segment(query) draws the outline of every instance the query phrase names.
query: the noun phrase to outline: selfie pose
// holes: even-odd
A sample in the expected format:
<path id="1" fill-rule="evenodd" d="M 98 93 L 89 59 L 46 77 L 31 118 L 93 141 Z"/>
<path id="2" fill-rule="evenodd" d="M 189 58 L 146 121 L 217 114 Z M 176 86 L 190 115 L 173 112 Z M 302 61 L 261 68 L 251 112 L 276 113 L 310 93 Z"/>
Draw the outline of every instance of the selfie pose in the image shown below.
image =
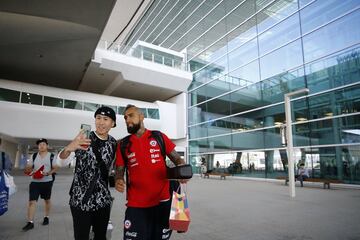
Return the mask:
<path id="1" fill-rule="evenodd" d="M 60 152 L 58 156 L 58 161 L 61 166 L 67 166 L 75 157 L 76 162 L 73 182 L 69 191 L 70 197 L 69 203 L 73 219 L 74 236 L 75 240 L 85 240 L 89 239 L 90 228 L 92 227 L 95 240 L 105 240 L 108 222 L 109 220 L 112 201 L 112 197 L 108 188 L 109 171 L 113 164 L 115 159 L 116 141 L 109 133 L 110 129 L 116 126 L 116 116 L 114 110 L 108 107 L 103 106 L 96 110 L 94 115 L 96 131 L 91 131 L 87 134 L 88 129 L 82 124 L 82 129 L 75 139 Z M 75 151 L 75 156 L 71 153 Z"/>

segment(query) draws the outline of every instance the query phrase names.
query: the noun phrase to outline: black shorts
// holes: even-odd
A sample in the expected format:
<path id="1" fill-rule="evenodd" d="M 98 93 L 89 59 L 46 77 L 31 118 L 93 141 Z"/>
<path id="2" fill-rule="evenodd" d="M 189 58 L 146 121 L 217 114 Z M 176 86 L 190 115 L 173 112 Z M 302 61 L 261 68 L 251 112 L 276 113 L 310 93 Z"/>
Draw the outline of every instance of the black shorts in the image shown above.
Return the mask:
<path id="1" fill-rule="evenodd" d="M 51 194 L 53 182 L 51 181 L 49 182 L 31 182 L 29 186 L 29 201 L 37 201 L 40 195 L 41 199 L 48 200 L 51 198 Z"/>
<path id="2" fill-rule="evenodd" d="M 169 218 L 171 203 L 170 199 L 169 201 L 163 202 L 156 206 L 147 208 L 140 208 L 128 207 L 125 213 L 124 228 L 124 239 L 135 240 L 166 240 L 170 239 L 172 232 L 169 228 Z"/>

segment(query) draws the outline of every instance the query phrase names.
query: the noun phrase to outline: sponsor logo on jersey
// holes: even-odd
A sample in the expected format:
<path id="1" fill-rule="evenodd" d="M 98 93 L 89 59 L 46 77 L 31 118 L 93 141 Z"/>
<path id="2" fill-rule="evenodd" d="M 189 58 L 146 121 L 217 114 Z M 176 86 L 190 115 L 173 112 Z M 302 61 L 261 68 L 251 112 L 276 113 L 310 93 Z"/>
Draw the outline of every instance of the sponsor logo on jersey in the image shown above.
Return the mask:
<path id="1" fill-rule="evenodd" d="M 151 158 L 159 158 L 160 156 L 160 154 L 151 154 Z"/>
<path id="2" fill-rule="evenodd" d="M 131 226 L 131 221 L 129 220 L 125 220 L 124 225 L 125 229 L 129 229 Z"/>
<path id="3" fill-rule="evenodd" d="M 126 231 L 125 235 L 131 237 L 135 237 L 136 239 L 137 236 L 137 232 L 130 232 Z"/>
<path id="4" fill-rule="evenodd" d="M 150 153 L 160 152 L 160 149 L 150 149 Z"/>
<path id="5" fill-rule="evenodd" d="M 151 162 L 154 163 L 161 161 L 158 159 L 151 159 Z"/>
<path id="6" fill-rule="evenodd" d="M 158 144 L 157 143 L 156 140 L 151 140 L 150 143 L 151 146 L 154 147 Z"/>

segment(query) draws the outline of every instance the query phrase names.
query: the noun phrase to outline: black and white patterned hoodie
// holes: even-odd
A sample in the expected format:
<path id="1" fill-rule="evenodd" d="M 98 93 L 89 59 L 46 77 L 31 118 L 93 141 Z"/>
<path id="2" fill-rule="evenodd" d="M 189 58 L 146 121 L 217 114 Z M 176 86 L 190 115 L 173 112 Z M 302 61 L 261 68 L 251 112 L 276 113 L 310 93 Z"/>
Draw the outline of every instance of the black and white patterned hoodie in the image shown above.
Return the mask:
<path id="1" fill-rule="evenodd" d="M 101 178 L 101 171 L 97 163 L 96 156 L 94 152 L 94 147 L 96 144 L 108 171 L 113 165 L 115 159 L 116 143 L 116 139 L 109 135 L 107 140 L 103 140 L 96 136 L 93 130 L 90 134 L 91 144 L 88 150 L 76 150 L 75 153 L 76 163 L 73 182 L 69 192 L 70 196 L 69 204 L 72 207 L 78 208 L 84 211 L 94 211 L 111 205 L 112 199 L 107 183 Z M 93 178 L 97 178 L 95 185 L 94 190 L 86 204 L 82 200 Z"/>

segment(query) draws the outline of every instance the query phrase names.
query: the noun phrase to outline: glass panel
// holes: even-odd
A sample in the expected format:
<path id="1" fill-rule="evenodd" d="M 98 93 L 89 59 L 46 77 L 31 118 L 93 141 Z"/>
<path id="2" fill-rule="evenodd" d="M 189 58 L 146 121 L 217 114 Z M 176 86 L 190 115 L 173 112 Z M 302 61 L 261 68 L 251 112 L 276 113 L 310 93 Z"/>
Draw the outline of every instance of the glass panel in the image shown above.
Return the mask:
<path id="1" fill-rule="evenodd" d="M 231 149 L 232 146 L 231 141 L 232 140 L 231 135 L 227 135 L 227 136 L 214 137 L 208 138 L 208 151 L 215 152 L 226 151 L 230 149 Z"/>
<path id="2" fill-rule="evenodd" d="M 298 40 L 293 42 L 261 58 L 260 61 L 261 79 L 265 79 L 286 71 L 297 66 L 300 66 L 303 62 L 301 42 L 302 41 Z"/>
<path id="3" fill-rule="evenodd" d="M 260 83 L 257 83 L 238 90 L 232 93 L 230 93 L 231 105 L 231 113 L 233 114 L 238 113 L 259 107 L 263 105 L 261 89 Z"/>
<path id="4" fill-rule="evenodd" d="M 145 119 L 146 118 L 148 117 L 147 110 L 146 108 L 139 108 L 144 115 Z"/>
<path id="5" fill-rule="evenodd" d="M 205 87 L 201 87 L 195 90 L 190 93 L 190 101 L 189 101 L 191 106 L 202 102 L 206 100 L 207 99 L 206 90 L 206 85 Z"/>
<path id="6" fill-rule="evenodd" d="M 90 111 L 95 112 L 101 105 L 99 104 L 84 102 L 84 110 L 86 111 Z"/>
<path id="7" fill-rule="evenodd" d="M 252 62 L 229 73 L 229 76 L 226 76 L 229 78 L 229 82 L 231 82 L 230 89 L 233 90 L 240 87 L 250 85 L 250 84 L 258 82 L 260 80 L 259 69 L 259 64 L 258 60 L 256 60 Z"/>
<path id="8" fill-rule="evenodd" d="M 32 94 L 24 92 L 22 92 L 21 99 L 21 103 L 26 103 L 31 104 L 42 105 L 42 95 Z"/>
<path id="9" fill-rule="evenodd" d="M 345 51 L 339 54 L 331 56 L 327 58 L 306 65 L 305 69 L 307 77 L 308 86 L 311 92 L 314 93 L 325 90 L 344 85 L 360 81 L 360 48 L 358 47 L 353 49 Z"/>
<path id="10" fill-rule="evenodd" d="M 302 7 L 306 5 L 312 1 L 314 0 L 299 0 L 299 4 L 301 8 Z"/>
<path id="11" fill-rule="evenodd" d="M 20 92 L 18 91 L 8 89 L 0 88 L 0 101 L 18 102 L 19 102 L 20 94 Z"/>
<path id="12" fill-rule="evenodd" d="M 314 158 L 312 164 L 313 169 L 312 170 L 314 177 L 337 179 L 343 180 L 346 183 L 353 183 L 360 184 L 360 157 L 359 146 L 340 146 L 338 147 L 334 147 L 316 148 L 312 149 Z"/>
<path id="13" fill-rule="evenodd" d="M 63 99 L 50 97 L 44 96 L 44 106 L 49 106 L 63 108 Z"/>
<path id="14" fill-rule="evenodd" d="M 301 15 L 302 29 L 303 35 L 314 29 L 320 26 L 353 9 L 359 6 L 359 0 L 345 0 L 339 1 L 329 0 L 327 1 L 316 1 L 310 5 L 301 10 L 300 16 Z"/>
<path id="15" fill-rule="evenodd" d="M 65 99 L 64 102 L 65 100 L 64 104 L 64 107 L 70 109 L 75 109 L 82 110 L 82 107 L 83 103 L 78 101 L 74 101 Z"/>
<path id="16" fill-rule="evenodd" d="M 270 51 L 279 47 L 284 44 L 293 40 L 300 36 L 300 29 L 299 18 L 298 13 L 295 14 L 279 24 L 263 33 L 259 37 L 259 46 L 260 56 Z"/>
<path id="17" fill-rule="evenodd" d="M 256 32 L 256 18 L 254 17 L 239 26 L 238 28 L 227 35 L 228 45 L 228 50 L 229 52 L 255 37 L 257 33 Z"/>
<path id="18" fill-rule="evenodd" d="M 265 80 L 261 82 L 262 92 L 262 96 L 265 103 L 268 104 L 284 101 L 284 94 L 290 92 L 300 89 L 305 88 L 305 82 L 304 71 L 303 67 L 302 67 L 290 72 L 284 72 L 272 77 Z"/>
<path id="19" fill-rule="evenodd" d="M 193 74 L 193 81 L 195 81 L 200 83 L 204 83 L 216 78 L 220 77 L 228 71 L 227 56 L 225 56 L 212 63 L 199 71 Z M 191 87 L 188 89 L 192 89 Z M 204 65 L 207 64 L 206 62 Z M 195 84 L 194 87 L 196 87 Z"/>
<path id="20" fill-rule="evenodd" d="M 307 120 L 308 117 L 310 120 L 315 119 L 334 116 L 342 114 L 353 113 L 360 112 L 360 85 L 355 86 L 323 94 L 310 97 L 306 100 L 303 99 L 295 101 L 294 104 L 295 119 L 300 119 Z M 309 107 L 309 113 L 307 110 Z"/>
<path id="21" fill-rule="evenodd" d="M 341 50 L 347 47 L 360 42 L 360 28 L 357 27 L 360 20 L 360 10 L 358 10 L 322 28 L 308 35 L 303 38 L 304 52 L 305 62 L 309 62 L 331 53 Z"/>
<path id="22" fill-rule="evenodd" d="M 291 14 L 295 12 L 298 8 L 297 0 L 278 0 L 271 4 L 267 7 L 257 14 L 258 29 L 259 33 L 263 32 L 264 30 L 273 25 L 277 23 Z M 261 4 L 258 8 L 257 10 L 258 10 L 266 5 L 265 4 L 269 3 L 271 1 L 262 1 L 258 0 L 257 3 L 258 5 Z"/>
<path id="23" fill-rule="evenodd" d="M 195 107 L 190 108 L 189 111 L 189 123 L 190 125 L 198 123 L 204 121 L 204 114 L 206 111 L 206 102 Z"/>
<path id="24" fill-rule="evenodd" d="M 246 43 L 239 48 L 230 53 L 229 54 L 229 70 L 231 71 L 238 67 L 246 64 L 258 57 L 257 41 L 255 39 L 248 42 Z"/>
<path id="25" fill-rule="evenodd" d="M 307 146 L 311 143 L 313 145 L 342 144 L 340 143 L 360 143 L 360 136 L 358 130 L 360 127 L 360 115 L 355 115 L 346 117 L 329 119 L 308 123 L 295 124 L 294 137 L 294 146 Z"/>
<path id="26" fill-rule="evenodd" d="M 234 134 L 232 135 L 233 149 L 236 150 L 263 149 L 264 147 L 264 135 L 263 130 L 259 130 L 257 131 L 240 133 Z"/>
<path id="27" fill-rule="evenodd" d="M 221 77 L 204 86 L 198 89 L 200 90 L 201 88 L 205 88 L 205 90 L 207 98 L 208 99 L 219 96 L 220 95 L 229 91 L 231 83 L 227 80 L 232 80 L 225 76 L 221 76 Z"/>
<path id="28" fill-rule="evenodd" d="M 207 112 L 205 115 L 205 121 L 209 120 L 223 116 L 229 115 L 230 113 L 230 106 L 229 102 L 230 100 L 229 95 L 226 95 L 219 98 L 214 99 L 206 103 L 207 105 Z"/>
<path id="29" fill-rule="evenodd" d="M 148 108 L 147 111 L 148 109 L 148 117 L 152 119 L 160 119 L 159 110 L 159 109 Z"/>
<path id="30" fill-rule="evenodd" d="M 235 116 L 231 118 L 231 122 L 233 123 L 233 132 L 237 133 L 238 132 L 242 132 L 248 130 L 265 127 L 264 126 L 264 110 L 256 110 L 258 111 L 254 111 L 238 115 Z"/>
<path id="31" fill-rule="evenodd" d="M 121 106 L 118 106 L 118 114 L 123 115 L 124 111 L 125 111 L 125 107 Z"/>

